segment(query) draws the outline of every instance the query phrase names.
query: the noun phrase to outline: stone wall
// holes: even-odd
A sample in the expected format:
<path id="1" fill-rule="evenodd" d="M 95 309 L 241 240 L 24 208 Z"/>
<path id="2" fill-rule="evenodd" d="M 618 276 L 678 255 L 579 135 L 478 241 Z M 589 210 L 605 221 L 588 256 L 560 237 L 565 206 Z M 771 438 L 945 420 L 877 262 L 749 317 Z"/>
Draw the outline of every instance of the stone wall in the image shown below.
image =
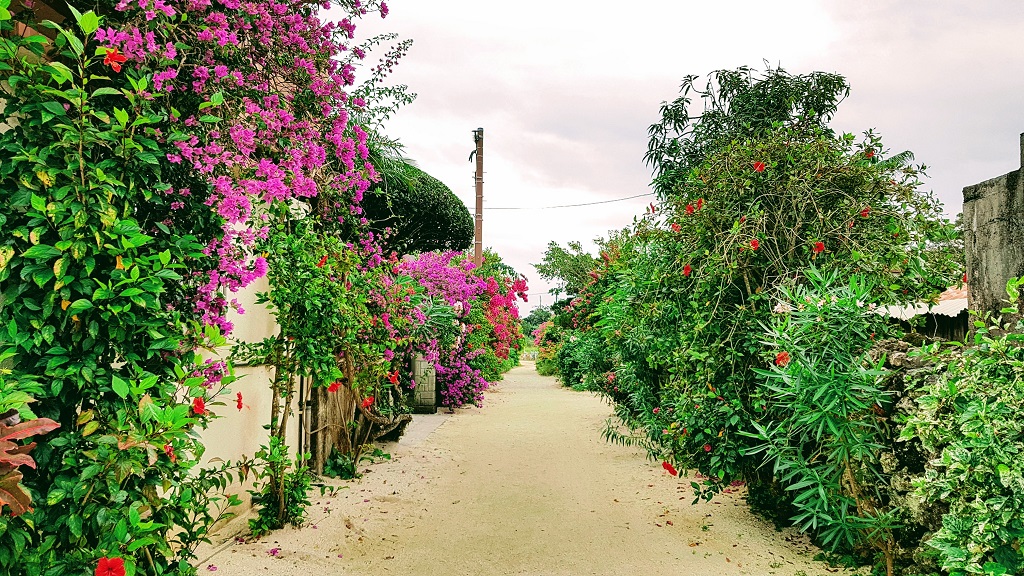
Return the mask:
<path id="1" fill-rule="evenodd" d="M 967 275 L 970 292 L 970 309 L 997 313 L 1004 306 L 1006 281 L 1011 278 L 1024 276 L 1024 181 L 1021 177 L 1024 172 L 1024 134 L 1021 134 L 1021 168 L 1005 175 L 963 188 L 964 202 L 963 217 Z"/>

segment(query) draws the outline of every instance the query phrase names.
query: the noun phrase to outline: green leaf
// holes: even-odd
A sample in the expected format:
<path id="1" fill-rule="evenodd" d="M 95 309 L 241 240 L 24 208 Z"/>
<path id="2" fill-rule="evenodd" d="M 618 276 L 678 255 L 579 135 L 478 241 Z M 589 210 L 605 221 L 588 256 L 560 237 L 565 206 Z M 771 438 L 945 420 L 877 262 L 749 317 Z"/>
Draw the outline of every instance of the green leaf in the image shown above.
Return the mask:
<path id="1" fill-rule="evenodd" d="M 84 14 L 77 16 L 79 26 L 86 35 L 94 33 L 99 28 L 99 21 L 98 16 L 91 10 Z"/>
<path id="2" fill-rule="evenodd" d="M 82 298 L 75 301 L 68 307 L 67 312 L 70 315 L 75 315 L 86 310 L 93 308 L 93 304 L 90 300 Z"/>
<path id="3" fill-rule="evenodd" d="M 65 116 L 66 112 L 62 104 L 54 101 L 42 102 L 41 104 L 46 110 L 50 112 L 56 116 Z"/>
<path id="4" fill-rule="evenodd" d="M 30 201 L 33 209 L 41 212 L 45 211 L 46 203 L 46 199 L 37 195 L 32 192 Z"/>
<path id="5" fill-rule="evenodd" d="M 129 392 L 129 384 L 117 376 L 115 374 L 112 378 L 112 389 L 118 396 L 122 398 L 126 398 Z"/>
<path id="6" fill-rule="evenodd" d="M 22 257 L 36 259 L 47 259 L 57 257 L 61 255 L 61 252 L 52 246 L 39 244 L 41 245 L 32 246 L 22 254 Z"/>
<path id="7" fill-rule="evenodd" d="M 92 93 L 92 97 L 104 95 L 122 95 L 121 91 L 111 87 L 101 87 L 96 90 Z"/>

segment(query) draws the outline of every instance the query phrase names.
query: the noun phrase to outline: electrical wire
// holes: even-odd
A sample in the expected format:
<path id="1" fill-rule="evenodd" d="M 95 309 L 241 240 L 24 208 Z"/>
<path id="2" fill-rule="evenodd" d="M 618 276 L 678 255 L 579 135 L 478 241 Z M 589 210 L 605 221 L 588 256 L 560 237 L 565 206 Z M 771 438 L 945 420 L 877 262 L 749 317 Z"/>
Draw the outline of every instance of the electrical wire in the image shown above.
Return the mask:
<path id="1" fill-rule="evenodd" d="M 565 205 L 548 206 L 536 207 L 538 206 L 518 207 L 489 207 L 485 206 L 485 210 L 526 210 L 547 209 L 568 208 L 586 206 L 610 203 L 628 200 L 648 196 L 654 195 L 654 192 L 648 193 L 622 198 L 607 200 L 585 203 Z"/>

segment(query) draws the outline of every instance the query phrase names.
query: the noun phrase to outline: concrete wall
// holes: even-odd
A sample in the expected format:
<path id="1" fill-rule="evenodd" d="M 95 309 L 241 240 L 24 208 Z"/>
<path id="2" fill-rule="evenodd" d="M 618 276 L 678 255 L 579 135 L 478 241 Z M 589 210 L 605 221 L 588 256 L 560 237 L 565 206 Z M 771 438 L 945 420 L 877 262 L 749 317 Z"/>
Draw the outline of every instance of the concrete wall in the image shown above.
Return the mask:
<path id="1" fill-rule="evenodd" d="M 970 309 L 997 313 L 1003 306 L 1006 298 L 1005 285 L 1010 278 L 1024 276 L 1024 181 L 1021 177 L 1024 172 L 1024 134 L 1021 134 L 1021 168 L 1008 174 L 963 188 L 964 203 L 963 216 L 967 272 L 970 291 Z"/>

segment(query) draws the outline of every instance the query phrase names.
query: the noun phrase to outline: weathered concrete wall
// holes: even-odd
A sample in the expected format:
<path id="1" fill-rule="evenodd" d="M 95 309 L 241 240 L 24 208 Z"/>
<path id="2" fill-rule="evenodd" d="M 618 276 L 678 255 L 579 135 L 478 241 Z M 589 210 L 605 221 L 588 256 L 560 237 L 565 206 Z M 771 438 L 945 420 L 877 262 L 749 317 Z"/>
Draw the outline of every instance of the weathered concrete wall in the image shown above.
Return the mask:
<path id="1" fill-rule="evenodd" d="M 1021 134 L 1021 168 L 1005 175 L 963 188 L 964 204 L 963 215 L 968 283 L 970 290 L 970 308 L 974 310 L 998 312 L 1004 305 L 1006 283 L 1010 278 L 1024 276 L 1024 177 L 1024 134 Z"/>

